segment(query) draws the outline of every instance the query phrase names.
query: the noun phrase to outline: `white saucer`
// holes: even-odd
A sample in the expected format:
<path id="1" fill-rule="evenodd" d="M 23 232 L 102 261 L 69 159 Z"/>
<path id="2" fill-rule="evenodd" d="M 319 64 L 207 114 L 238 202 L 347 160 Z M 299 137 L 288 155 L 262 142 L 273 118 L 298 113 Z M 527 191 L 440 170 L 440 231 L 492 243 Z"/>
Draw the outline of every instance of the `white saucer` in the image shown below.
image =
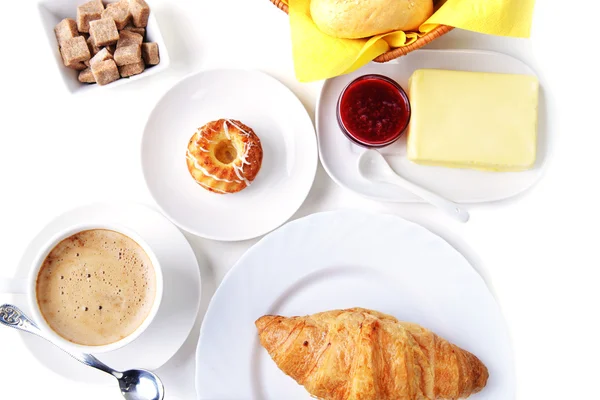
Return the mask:
<path id="1" fill-rule="evenodd" d="M 344 87 L 357 77 L 367 74 L 381 74 L 396 80 L 403 88 L 408 89 L 408 80 L 416 69 L 427 68 L 536 75 L 532 69 L 521 61 L 507 55 L 494 52 L 474 50 L 418 50 L 393 62 L 382 64 L 372 63 L 350 74 L 333 78 L 324 82 L 316 109 L 316 124 L 321 162 L 332 179 L 341 186 L 364 196 L 381 201 L 398 202 L 422 202 L 420 198 L 395 185 L 371 182 L 361 177 L 357 168 L 358 159 L 363 149 L 351 143 L 341 131 L 336 120 L 336 107 L 339 96 Z M 445 197 L 459 203 L 475 203 L 497 201 L 515 196 L 530 188 L 541 178 L 548 151 L 548 129 L 550 116 L 546 112 L 546 102 L 543 87 L 541 87 L 539 104 L 538 149 L 537 162 L 532 170 L 521 172 L 488 172 L 417 165 L 409 161 L 406 156 L 406 133 L 400 140 L 380 151 L 396 171 L 408 179 Z"/>
<path id="2" fill-rule="evenodd" d="M 98 355 L 99 359 L 115 369 L 143 368 L 154 370 L 166 363 L 182 345 L 190 333 L 198 314 L 201 291 L 200 269 L 194 252 L 181 232 L 161 214 L 145 206 L 139 205 L 111 205 L 98 204 L 85 206 L 66 212 L 52 221 L 34 238 L 26 250 L 20 262 L 18 270 L 21 276 L 26 276 L 33 258 L 40 247 L 58 232 L 75 223 L 85 222 L 112 223 L 125 226 L 139 234 L 155 252 L 163 268 L 164 282 L 163 300 L 154 321 L 142 335 L 126 347 L 112 352 Z M 21 333 L 21 337 L 29 349 L 39 362 L 54 372 L 67 378 L 82 382 L 114 384 L 114 378 L 79 363 L 49 343 L 30 334 Z M 27 305 L 17 297 L 14 304 L 29 312 Z"/>
<path id="3" fill-rule="evenodd" d="M 312 186 L 318 161 L 317 146 L 313 124 L 303 105 L 288 88 L 273 78 L 259 71 L 222 69 L 200 72 L 183 79 L 166 93 L 152 111 L 145 129 L 142 145 L 142 163 L 145 180 L 155 201 L 167 216 L 180 227 L 196 235 L 211 239 L 230 241 L 250 239 L 271 231 L 289 219 L 302 204 Z M 197 128 L 212 120 L 221 118 L 237 119 L 252 127 L 261 140 L 264 153 L 262 168 L 251 186 L 238 193 L 223 195 L 209 192 L 196 183 L 188 171 L 185 160 L 187 144 Z"/>
<path id="4" fill-rule="evenodd" d="M 378 310 L 404 320 L 418 323 L 479 357 L 490 370 L 488 387 L 468 400 L 511 400 L 515 394 L 515 377 L 513 353 L 505 321 L 497 304 L 484 281 L 461 254 L 441 238 L 422 227 L 395 216 L 354 211 L 341 211 L 315 214 L 292 222 L 265 237 L 248 251 L 229 272 L 213 297 L 203 322 L 196 357 L 196 388 L 200 399 L 261 399 L 311 400 L 310 394 L 279 370 L 259 343 L 254 321 L 265 314 L 304 315 L 338 308 L 363 307 Z"/>

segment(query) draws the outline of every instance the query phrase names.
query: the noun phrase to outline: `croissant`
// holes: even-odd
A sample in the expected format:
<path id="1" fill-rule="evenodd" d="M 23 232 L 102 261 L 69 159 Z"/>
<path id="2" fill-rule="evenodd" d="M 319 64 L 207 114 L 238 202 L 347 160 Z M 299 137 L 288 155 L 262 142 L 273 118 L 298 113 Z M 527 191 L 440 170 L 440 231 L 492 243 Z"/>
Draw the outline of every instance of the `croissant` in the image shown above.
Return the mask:
<path id="1" fill-rule="evenodd" d="M 452 344 L 417 324 L 402 322 L 391 316 L 367 309 L 355 308 L 351 309 L 330 311 L 302 317 L 263 316 L 256 321 L 260 341 L 280 369 L 299 383 L 314 397 L 324 400 L 453 400 L 467 397 L 482 390 L 487 383 L 488 371 L 484 364 L 472 354 Z"/>

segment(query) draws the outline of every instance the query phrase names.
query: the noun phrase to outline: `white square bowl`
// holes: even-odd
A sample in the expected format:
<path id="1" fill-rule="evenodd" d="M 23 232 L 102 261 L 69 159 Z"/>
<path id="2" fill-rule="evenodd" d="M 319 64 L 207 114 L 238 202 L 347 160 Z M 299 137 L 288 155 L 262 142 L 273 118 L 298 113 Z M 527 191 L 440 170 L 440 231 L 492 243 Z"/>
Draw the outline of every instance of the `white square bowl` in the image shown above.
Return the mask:
<path id="1" fill-rule="evenodd" d="M 42 24 L 47 36 L 48 42 L 52 49 L 57 67 L 67 89 L 72 93 L 80 93 L 123 85 L 158 73 L 168 68 L 170 64 L 170 58 L 152 8 L 146 30 L 145 42 L 155 42 L 159 45 L 160 63 L 157 65 L 149 67 L 142 73 L 128 78 L 123 78 L 104 86 L 93 84 L 81 83 L 78 79 L 78 71 L 73 70 L 64 66 L 54 31 L 54 27 L 64 18 L 71 18 L 76 19 L 77 7 L 87 1 L 85 0 L 41 0 L 38 4 Z M 105 5 L 109 3 L 115 2 L 115 0 L 104 1 Z"/>

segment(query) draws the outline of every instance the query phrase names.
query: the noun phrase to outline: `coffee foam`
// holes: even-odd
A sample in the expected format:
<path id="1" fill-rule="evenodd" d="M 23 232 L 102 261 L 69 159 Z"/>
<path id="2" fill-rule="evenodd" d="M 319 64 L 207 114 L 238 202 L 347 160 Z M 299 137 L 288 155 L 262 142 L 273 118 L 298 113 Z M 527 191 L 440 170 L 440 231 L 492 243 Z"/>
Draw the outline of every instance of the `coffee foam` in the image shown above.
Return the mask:
<path id="1" fill-rule="evenodd" d="M 117 232 L 101 229 L 80 232 L 64 240 L 54 247 L 44 261 L 37 278 L 36 293 L 41 313 L 52 329 L 67 340 L 81 345 L 96 346 L 105 345 L 116 342 L 132 334 L 144 321 L 152 308 L 156 293 L 156 275 L 151 261 L 143 249 L 132 239 Z"/>

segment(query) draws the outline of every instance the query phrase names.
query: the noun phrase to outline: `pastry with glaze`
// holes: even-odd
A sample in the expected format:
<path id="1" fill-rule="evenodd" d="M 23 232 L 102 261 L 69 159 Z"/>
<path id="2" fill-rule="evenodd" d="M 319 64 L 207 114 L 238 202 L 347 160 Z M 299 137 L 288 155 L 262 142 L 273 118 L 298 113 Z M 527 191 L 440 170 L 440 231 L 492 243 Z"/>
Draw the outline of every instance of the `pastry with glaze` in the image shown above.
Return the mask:
<path id="1" fill-rule="evenodd" d="M 299 383 L 315 398 L 323 400 L 399 400 L 451 400 L 462 399 L 480 391 L 486 386 L 489 371 L 477 357 L 414 323 L 402 322 L 391 316 L 367 309 L 353 308 L 344 310 L 335 310 L 302 317 L 263 316 L 256 321 L 260 342 L 280 369 Z"/>
<path id="2" fill-rule="evenodd" d="M 189 172 L 200 186 L 212 192 L 222 194 L 238 192 L 248 187 L 256 177 L 262 165 L 263 152 L 260 139 L 251 128 L 239 121 L 227 119 L 221 119 L 207 123 L 198 129 L 189 141 L 186 155 L 186 159 Z"/>

